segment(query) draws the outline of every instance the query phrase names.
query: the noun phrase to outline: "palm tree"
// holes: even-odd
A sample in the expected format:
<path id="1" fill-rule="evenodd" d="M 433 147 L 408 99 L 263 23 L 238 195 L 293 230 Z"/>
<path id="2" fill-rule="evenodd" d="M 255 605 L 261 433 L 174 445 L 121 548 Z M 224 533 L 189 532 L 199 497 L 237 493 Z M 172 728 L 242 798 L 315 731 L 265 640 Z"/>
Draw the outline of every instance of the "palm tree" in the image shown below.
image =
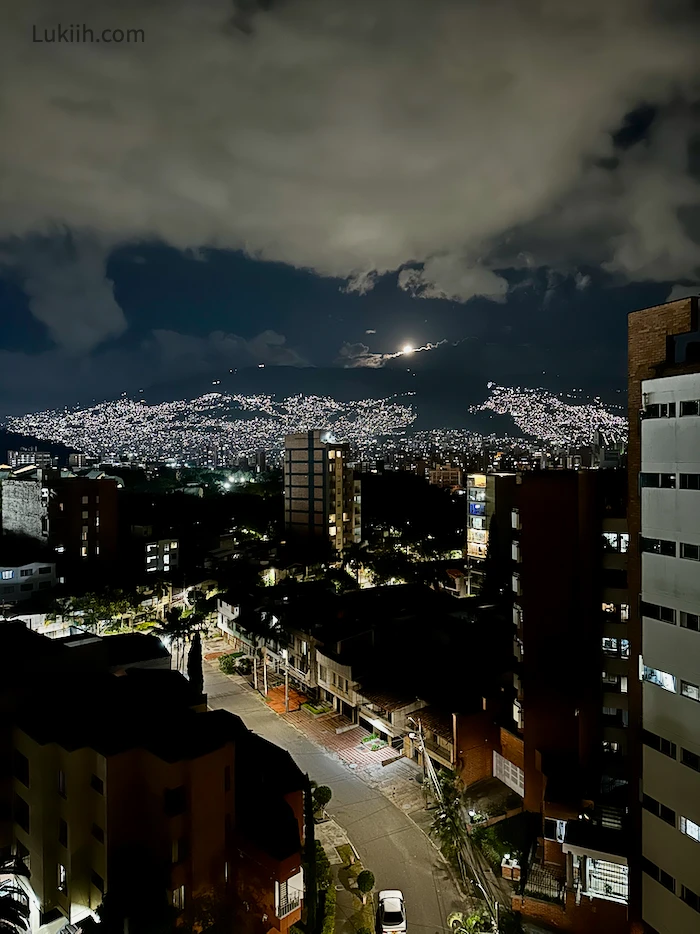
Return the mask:
<path id="1" fill-rule="evenodd" d="M 17 883 L 11 880 L 0 882 L 0 934 L 24 934 L 29 930 L 30 908 L 27 896 Z M 16 878 L 21 877 L 29 879 L 31 873 L 20 859 L 14 858 L 0 864 L 0 876 L 8 875 Z"/>

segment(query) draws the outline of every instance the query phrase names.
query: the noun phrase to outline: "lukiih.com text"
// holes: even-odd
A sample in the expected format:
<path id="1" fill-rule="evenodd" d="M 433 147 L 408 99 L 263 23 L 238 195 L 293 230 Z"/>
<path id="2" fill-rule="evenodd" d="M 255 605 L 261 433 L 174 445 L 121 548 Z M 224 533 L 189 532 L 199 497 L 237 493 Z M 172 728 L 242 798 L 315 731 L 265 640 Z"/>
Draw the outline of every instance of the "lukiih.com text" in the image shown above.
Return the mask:
<path id="1" fill-rule="evenodd" d="M 37 43 L 65 43 L 69 44 L 92 43 L 143 43 L 145 39 L 144 29 L 131 29 L 109 28 L 98 30 L 94 30 L 85 24 L 74 24 L 64 25 L 59 23 L 54 26 L 47 28 L 38 28 L 35 23 L 32 28 L 32 42 Z"/>

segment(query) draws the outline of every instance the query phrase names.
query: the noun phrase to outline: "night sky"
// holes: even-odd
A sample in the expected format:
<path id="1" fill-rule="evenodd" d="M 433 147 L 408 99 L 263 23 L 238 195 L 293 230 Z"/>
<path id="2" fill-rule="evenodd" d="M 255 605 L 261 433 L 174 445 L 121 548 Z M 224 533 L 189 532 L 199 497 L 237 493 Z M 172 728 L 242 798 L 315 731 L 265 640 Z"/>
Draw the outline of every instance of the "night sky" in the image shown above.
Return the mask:
<path id="1" fill-rule="evenodd" d="M 6 11 L 0 49 L 0 415 L 168 385 L 264 365 L 315 369 L 302 384 L 320 392 L 338 388 L 329 368 L 346 370 L 347 386 L 365 387 L 368 369 L 425 374 L 450 397 L 473 393 L 487 381 L 611 393 L 624 386 L 626 314 L 636 308 L 700 291 L 700 14 L 692 0 L 488 0 L 285 0 L 262 2 L 61 2 L 29 0 Z M 144 29 L 143 44 L 33 43 L 60 21 L 102 28 Z M 406 346 L 430 348 L 407 356 L 390 356 Z"/>

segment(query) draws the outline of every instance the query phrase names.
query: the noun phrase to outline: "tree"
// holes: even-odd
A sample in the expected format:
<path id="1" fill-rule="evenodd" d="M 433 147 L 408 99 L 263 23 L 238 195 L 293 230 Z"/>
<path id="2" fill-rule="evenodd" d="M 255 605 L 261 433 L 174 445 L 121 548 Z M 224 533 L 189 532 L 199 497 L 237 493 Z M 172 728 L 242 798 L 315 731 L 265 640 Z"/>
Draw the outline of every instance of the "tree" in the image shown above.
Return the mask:
<path id="1" fill-rule="evenodd" d="M 464 857 L 464 852 L 467 846 L 467 833 L 462 814 L 460 791 L 456 779 L 452 776 L 445 776 L 440 778 L 441 794 L 430 831 L 438 838 L 443 853 L 447 859 L 457 865 L 463 878 L 467 878 L 466 864 Z"/>
<path id="2" fill-rule="evenodd" d="M 373 873 L 368 870 L 364 870 L 357 876 L 357 886 L 362 895 L 362 901 L 365 905 L 367 895 L 371 892 L 375 884 L 375 879 Z"/>
<path id="3" fill-rule="evenodd" d="M 23 893 L 14 891 L 14 886 L 10 888 L 0 889 L 0 934 L 24 934 L 29 930 L 30 918 L 30 910 L 28 898 L 20 898 Z M 29 878 L 30 872 L 21 860 L 14 858 L 0 864 L 0 875 Z"/>
<path id="4" fill-rule="evenodd" d="M 332 790 L 327 786 L 317 786 L 313 793 L 314 807 L 319 811 L 323 811 L 332 798 Z"/>
<path id="5" fill-rule="evenodd" d="M 191 645 L 187 661 L 187 673 L 191 684 L 198 695 L 203 694 L 204 688 L 204 679 L 202 663 L 202 649 L 200 632 L 196 632 Z"/>

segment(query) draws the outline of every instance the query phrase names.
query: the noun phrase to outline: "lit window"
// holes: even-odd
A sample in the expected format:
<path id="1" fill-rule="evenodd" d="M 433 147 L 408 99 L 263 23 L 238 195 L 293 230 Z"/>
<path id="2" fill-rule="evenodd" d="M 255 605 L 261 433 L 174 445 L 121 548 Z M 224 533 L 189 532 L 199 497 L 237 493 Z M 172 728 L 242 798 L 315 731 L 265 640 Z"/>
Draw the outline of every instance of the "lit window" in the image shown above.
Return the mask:
<path id="1" fill-rule="evenodd" d="M 13 578 L 14 576 L 14 570 L 10 569 L 7 569 L 2 571 L 2 579 L 5 580 L 9 580 Z"/>
<path id="2" fill-rule="evenodd" d="M 84 520 L 88 519 L 89 515 L 89 513 L 87 510 L 83 510 L 85 511 L 82 511 L 82 519 Z"/>
<path id="3" fill-rule="evenodd" d="M 101 546 L 97 545 L 95 547 L 95 555 L 99 555 L 100 553 L 100 547 Z"/>
<path id="4" fill-rule="evenodd" d="M 700 561 L 700 546 L 695 544 L 681 543 L 680 548 L 680 557 L 689 560 Z"/>
<path id="5" fill-rule="evenodd" d="M 67 889 L 67 875 L 65 866 L 61 864 L 58 864 L 58 891 L 65 893 Z"/>
<path id="6" fill-rule="evenodd" d="M 687 698 L 700 702 L 700 686 L 685 681 L 681 681 L 681 695 Z"/>
<path id="7" fill-rule="evenodd" d="M 666 672 L 643 665 L 643 680 L 649 683 L 662 687 L 664 690 L 675 693 L 677 690 L 677 681 L 676 677 Z"/>
<path id="8" fill-rule="evenodd" d="M 681 816 L 679 820 L 679 828 L 681 832 L 697 842 L 700 842 L 700 825 L 687 818 Z"/>
<path id="9" fill-rule="evenodd" d="M 629 605 L 625 604 L 620 604 L 620 617 L 621 621 L 629 621 Z"/>
<path id="10" fill-rule="evenodd" d="M 65 551 L 65 547 L 63 546 L 57 546 L 55 549 L 56 552 L 60 554 L 64 553 Z"/>
<path id="11" fill-rule="evenodd" d="M 83 545 L 85 546 L 81 546 L 81 557 L 87 557 L 88 555 L 88 550 L 87 546 Z"/>
<path id="12" fill-rule="evenodd" d="M 172 903 L 175 908 L 179 910 L 184 910 L 185 904 L 185 886 L 182 885 L 172 891 Z"/>
<path id="13" fill-rule="evenodd" d="M 680 483 L 679 485 L 681 490 L 700 490 L 700 474 L 680 474 Z"/>
<path id="14" fill-rule="evenodd" d="M 82 496 L 82 504 L 84 505 L 88 504 L 89 499 L 88 496 Z"/>
<path id="15" fill-rule="evenodd" d="M 171 542 L 170 543 L 170 549 L 173 550 L 178 548 L 178 543 L 177 541 L 173 541 Z"/>

